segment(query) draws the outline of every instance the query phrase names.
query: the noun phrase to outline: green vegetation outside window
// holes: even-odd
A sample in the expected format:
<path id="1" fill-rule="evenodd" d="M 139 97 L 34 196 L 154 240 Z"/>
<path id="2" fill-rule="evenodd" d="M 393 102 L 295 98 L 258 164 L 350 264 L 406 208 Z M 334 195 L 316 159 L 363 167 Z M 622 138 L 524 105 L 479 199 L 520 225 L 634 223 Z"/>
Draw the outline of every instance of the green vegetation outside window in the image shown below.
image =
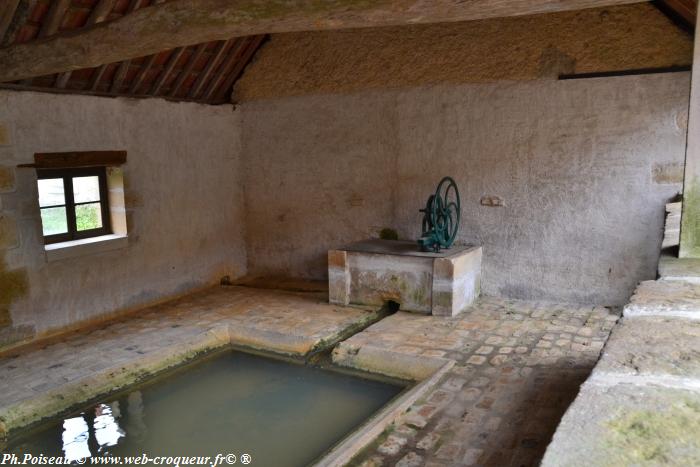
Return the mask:
<path id="1" fill-rule="evenodd" d="M 39 203 L 41 212 L 42 226 L 45 244 L 75 240 L 110 234 L 109 212 L 106 182 L 106 173 L 104 167 L 93 167 L 74 169 L 47 169 L 37 170 L 38 180 Z"/>

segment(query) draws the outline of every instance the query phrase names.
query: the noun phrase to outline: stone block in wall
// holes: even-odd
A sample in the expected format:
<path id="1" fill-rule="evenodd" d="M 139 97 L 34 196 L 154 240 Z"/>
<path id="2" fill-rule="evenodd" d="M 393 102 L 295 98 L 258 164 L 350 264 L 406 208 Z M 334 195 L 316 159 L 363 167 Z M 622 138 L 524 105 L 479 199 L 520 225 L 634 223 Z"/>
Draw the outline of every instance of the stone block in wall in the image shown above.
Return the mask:
<path id="1" fill-rule="evenodd" d="M 10 310 L 6 307 L 0 307 L 0 328 L 3 328 L 11 325 L 12 323 Z"/>
<path id="2" fill-rule="evenodd" d="M 11 130 L 9 125 L 5 122 L 0 122 L 0 146 L 7 146 L 11 145 L 12 140 L 11 135 Z"/>
<path id="3" fill-rule="evenodd" d="M 652 167 L 652 175 L 654 183 L 659 184 L 679 184 L 683 183 L 684 171 L 684 163 L 655 163 Z"/>
<path id="4" fill-rule="evenodd" d="M 7 250 L 19 246 L 19 235 L 16 220 L 11 216 L 0 214 L 0 250 Z"/>
<path id="5" fill-rule="evenodd" d="M 14 191 L 15 187 L 15 168 L 11 167 L 4 166 L 0 166 L 0 193 L 9 192 Z"/>
<path id="6" fill-rule="evenodd" d="M 328 269 L 329 291 L 329 302 L 333 304 L 345 305 L 349 305 L 349 295 L 350 279 L 347 264 L 347 252 L 340 250 L 328 250 Z"/>
<path id="7" fill-rule="evenodd" d="M 432 314 L 439 316 L 455 316 L 474 302 L 480 293 L 481 285 L 481 271 L 482 247 L 469 249 L 448 257 L 435 259 L 433 266 L 433 288 Z"/>

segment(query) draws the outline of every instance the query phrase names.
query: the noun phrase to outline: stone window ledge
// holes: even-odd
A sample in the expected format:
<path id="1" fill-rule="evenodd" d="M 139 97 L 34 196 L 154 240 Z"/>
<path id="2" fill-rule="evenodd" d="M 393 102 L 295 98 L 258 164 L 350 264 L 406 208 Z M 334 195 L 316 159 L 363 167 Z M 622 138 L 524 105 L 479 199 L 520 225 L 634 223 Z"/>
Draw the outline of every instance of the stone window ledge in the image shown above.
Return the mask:
<path id="1" fill-rule="evenodd" d="M 82 256 L 115 250 L 124 248 L 128 246 L 128 237 L 124 235 L 111 234 L 102 236 L 45 245 L 45 250 L 47 262 L 52 262 Z"/>

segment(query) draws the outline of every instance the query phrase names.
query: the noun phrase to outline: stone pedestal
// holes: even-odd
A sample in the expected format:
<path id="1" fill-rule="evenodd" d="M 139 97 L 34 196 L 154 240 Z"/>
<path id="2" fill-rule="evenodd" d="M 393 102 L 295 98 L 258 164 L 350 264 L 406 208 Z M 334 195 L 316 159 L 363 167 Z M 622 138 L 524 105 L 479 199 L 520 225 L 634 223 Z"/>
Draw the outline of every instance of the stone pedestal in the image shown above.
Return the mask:
<path id="1" fill-rule="evenodd" d="M 329 292 L 329 301 L 334 304 L 346 305 L 350 304 L 380 306 L 390 300 L 399 303 L 402 310 L 444 316 L 455 316 L 475 301 L 480 291 L 482 247 L 473 246 L 453 247 L 438 253 L 420 252 L 415 242 L 384 240 L 365 240 L 328 252 Z"/>

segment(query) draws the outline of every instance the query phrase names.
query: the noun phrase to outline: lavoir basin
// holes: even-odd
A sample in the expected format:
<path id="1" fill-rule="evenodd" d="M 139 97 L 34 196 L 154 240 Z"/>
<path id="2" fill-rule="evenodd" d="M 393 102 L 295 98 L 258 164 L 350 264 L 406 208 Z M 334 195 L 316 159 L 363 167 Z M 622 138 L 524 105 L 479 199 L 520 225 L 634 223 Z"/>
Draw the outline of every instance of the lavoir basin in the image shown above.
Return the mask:
<path id="1" fill-rule="evenodd" d="M 401 392 L 405 388 L 398 383 L 358 377 L 350 374 L 232 350 L 227 350 L 148 382 L 56 418 L 10 438 L 2 451 L 8 454 L 58 456 L 75 463 L 94 457 L 209 457 L 234 455 L 241 465 L 241 456 L 255 466 L 302 466 L 311 464 Z"/>

